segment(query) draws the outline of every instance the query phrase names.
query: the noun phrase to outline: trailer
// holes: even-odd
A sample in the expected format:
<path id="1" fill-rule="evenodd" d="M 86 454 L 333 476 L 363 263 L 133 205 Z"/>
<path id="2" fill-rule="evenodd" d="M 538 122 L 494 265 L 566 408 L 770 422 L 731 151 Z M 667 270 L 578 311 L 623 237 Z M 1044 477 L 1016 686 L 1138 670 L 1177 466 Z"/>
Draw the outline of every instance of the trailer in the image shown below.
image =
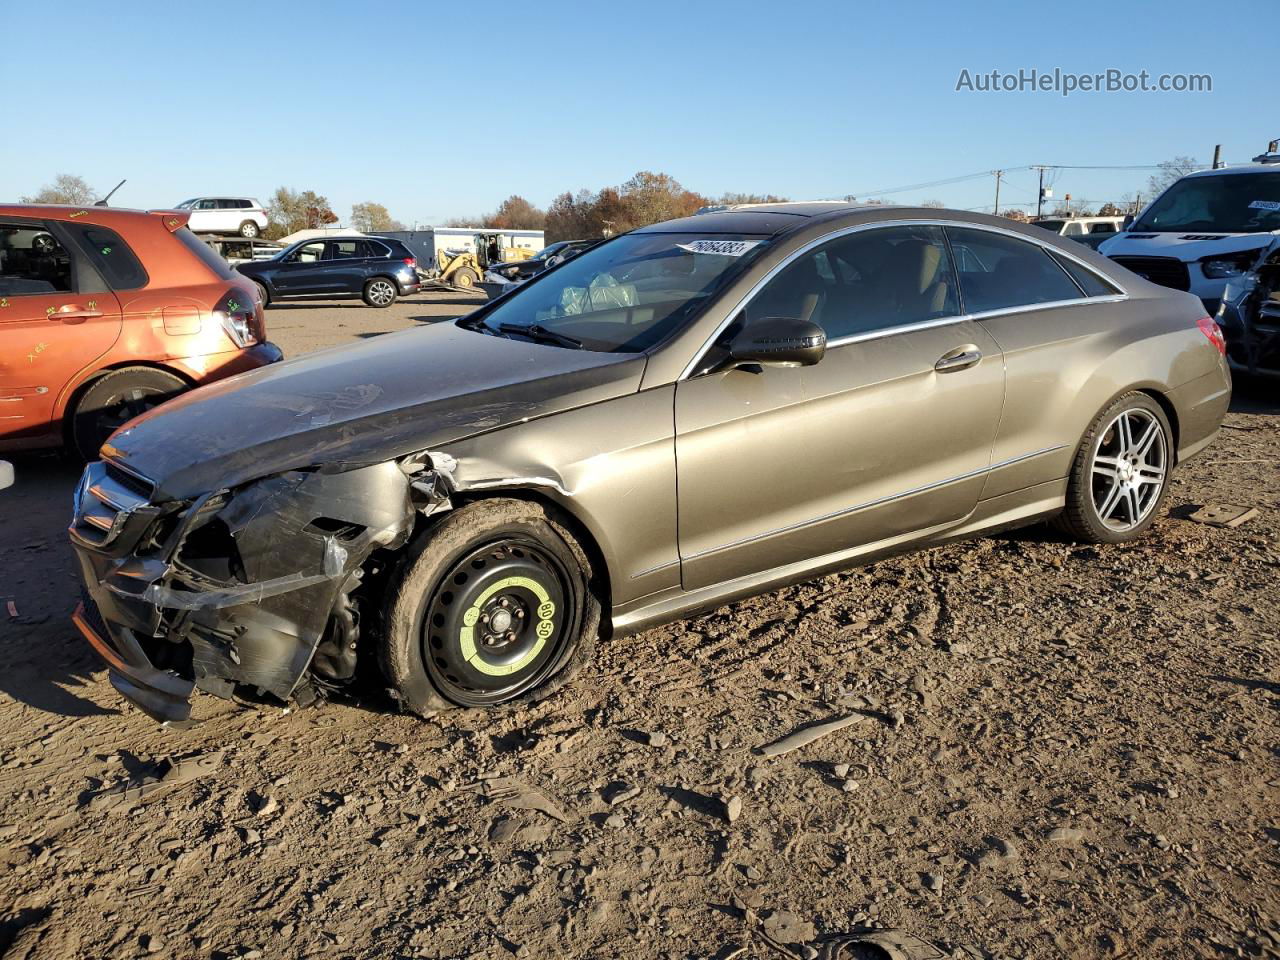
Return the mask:
<path id="1" fill-rule="evenodd" d="M 399 240 L 406 245 L 418 260 L 418 271 L 425 287 L 465 292 L 475 290 L 489 264 L 525 260 L 542 250 L 545 245 L 544 232 L 540 230 L 516 230 L 482 227 L 429 227 L 407 231 L 383 231 L 379 235 Z"/>
<path id="2" fill-rule="evenodd" d="M 426 227 L 414 230 L 382 231 L 379 235 L 400 240 L 411 250 L 423 265 L 437 265 L 437 253 L 445 250 L 470 252 L 480 257 L 482 251 L 477 249 L 476 236 L 498 238 L 499 256 L 495 258 L 489 250 L 483 251 L 487 259 L 506 261 L 526 259 L 545 247 L 544 230 L 510 230 L 478 227 Z"/>

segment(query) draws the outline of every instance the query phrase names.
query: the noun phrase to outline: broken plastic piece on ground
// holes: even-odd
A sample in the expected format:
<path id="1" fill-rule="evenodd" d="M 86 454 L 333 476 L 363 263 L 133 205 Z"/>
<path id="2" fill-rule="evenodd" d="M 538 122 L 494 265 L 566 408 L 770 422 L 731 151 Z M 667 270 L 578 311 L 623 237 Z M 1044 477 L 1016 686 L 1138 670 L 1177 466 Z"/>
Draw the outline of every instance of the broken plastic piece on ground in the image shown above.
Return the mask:
<path id="1" fill-rule="evenodd" d="M 480 781 L 465 788 L 484 796 L 491 801 L 500 803 L 510 808 L 541 812 L 561 822 L 572 822 L 576 817 L 565 813 L 543 792 L 520 780 L 510 777 L 496 777 Z"/>
<path id="2" fill-rule="evenodd" d="M 142 800 L 159 790 L 180 786 L 216 771 L 222 762 L 223 750 L 207 753 L 190 755 L 176 760 L 167 758 L 159 762 L 146 772 L 139 774 L 120 784 L 94 793 L 88 799 L 89 808 L 96 811 L 104 810 Z"/>
<path id="3" fill-rule="evenodd" d="M 1186 517 L 1192 521 L 1220 527 L 1235 528 L 1259 515 L 1258 507 L 1245 507 L 1228 504 L 1205 504 Z"/>
<path id="4" fill-rule="evenodd" d="M 767 757 L 779 756 L 804 746 L 828 734 L 866 719 L 863 714 L 851 714 L 832 720 L 801 728 L 778 740 L 757 748 L 757 753 Z"/>
<path id="5" fill-rule="evenodd" d="M 818 960 L 943 960 L 946 956 L 942 951 L 929 943 L 899 929 L 864 929 L 845 934 L 837 934 L 813 945 L 819 949 Z"/>

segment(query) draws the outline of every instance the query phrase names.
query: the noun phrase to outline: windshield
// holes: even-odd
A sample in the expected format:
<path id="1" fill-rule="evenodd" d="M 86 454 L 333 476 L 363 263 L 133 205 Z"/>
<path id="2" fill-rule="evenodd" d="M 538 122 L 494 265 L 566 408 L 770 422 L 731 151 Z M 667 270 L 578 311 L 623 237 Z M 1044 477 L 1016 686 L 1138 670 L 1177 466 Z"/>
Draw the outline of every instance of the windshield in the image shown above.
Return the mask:
<path id="1" fill-rule="evenodd" d="M 191 207 L 196 201 L 196 199 L 188 199 L 177 205 L 175 209 L 187 209 Z"/>
<path id="2" fill-rule="evenodd" d="M 530 259 L 544 260 L 556 255 L 567 247 L 567 242 L 563 241 L 547 246 Z"/>
<path id="3" fill-rule="evenodd" d="M 1280 171 L 1243 174 L 1228 174 L 1210 177 L 1189 177 L 1172 185 L 1131 228 L 1131 232 L 1169 232 L 1202 231 L 1229 233 L 1256 233 L 1280 229 Z"/>
<path id="4" fill-rule="evenodd" d="M 538 327 L 541 333 L 579 341 L 584 349 L 606 352 L 643 352 L 685 324 L 727 281 L 767 246 L 767 236 L 675 234 L 643 232 L 625 235 L 585 252 L 522 287 L 495 306 L 481 321 L 489 331 L 509 335 L 514 327 Z"/>

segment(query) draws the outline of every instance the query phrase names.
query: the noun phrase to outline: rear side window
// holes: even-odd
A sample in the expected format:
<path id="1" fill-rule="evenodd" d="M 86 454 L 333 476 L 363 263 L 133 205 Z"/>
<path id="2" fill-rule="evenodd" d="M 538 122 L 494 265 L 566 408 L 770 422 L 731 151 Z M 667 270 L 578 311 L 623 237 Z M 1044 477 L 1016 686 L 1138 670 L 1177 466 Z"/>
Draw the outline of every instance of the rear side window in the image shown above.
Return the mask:
<path id="1" fill-rule="evenodd" d="M 361 240 L 359 244 L 360 251 L 359 256 L 369 258 L 377 258 L 386 256 L 392 251 L 383 244 L 369 240 Z"/>
<path id="2" fill-rule="evenodd" d="M 71 257 L 53 235 L 40 226 L 0 223 L 0 296 L 39 295 L 73 291 L 73 283 Z"/>
<path id="3" fill-rule="evenodd" d="M 118 234 L 102 226 L 92 225 L 81 226 L 68 224 L 67 228 L 111 287 L 116 290 L 131 290 L 146 286 L 149 277 L 140 261 Z"/>
<path id="4" fill-rule="evenodd" d="M 1082 298 L 1080 289 L 1044 248 L 1036 244 L 1003 234 L 973 229 L 947 227 L 957 266 L 961 293 L 966 313 L 978 313 Z"/>
<path id="5" fill-rule="evenodd" d="M 225 280 L 232 279 L 234 275 L 225 260 L 214 250 L 198 238 L 185 226 L 176 231 L 175 236 L 220 279 Z"/>
<path id="6" fill-rule="evenodd" d="M 1117 295 L 1120 291 L 1093 271 L 1055 252 L 1053 258 L 1075 281 L 1084 291 L 1086 296 L 1091 297 Z"/>

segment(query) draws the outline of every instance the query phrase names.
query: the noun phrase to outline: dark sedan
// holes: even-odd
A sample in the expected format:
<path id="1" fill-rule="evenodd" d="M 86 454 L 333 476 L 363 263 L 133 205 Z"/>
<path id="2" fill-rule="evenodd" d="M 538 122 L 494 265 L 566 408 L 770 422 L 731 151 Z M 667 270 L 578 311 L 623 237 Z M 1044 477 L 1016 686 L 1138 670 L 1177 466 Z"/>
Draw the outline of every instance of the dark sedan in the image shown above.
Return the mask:
<path id="1" fill-rule="evenodd" d="M 335 236 L 299 241 L 268 260 L 238 264 L 235 269 L 255 282 L 264 307 L 275 301 L 298 298 L 329 298 L 358 295 L 371 307 L 388 307 L 400 296 L 417 293 L 420 288 L 414 255 L 399 241 L 391 238 L 358 236 L 351 237 Z"/>
<path id="2" fill-rule="evenodd" d="M 601 240 L 580 240 L 562 241 L 548 245 L 535 256 L 523 261 L 490 265 L 488 272 L 493 273 L 510 282 L 520 282 L 538 274 L 555 265 L 579 254 L 601 242 Z"/>

